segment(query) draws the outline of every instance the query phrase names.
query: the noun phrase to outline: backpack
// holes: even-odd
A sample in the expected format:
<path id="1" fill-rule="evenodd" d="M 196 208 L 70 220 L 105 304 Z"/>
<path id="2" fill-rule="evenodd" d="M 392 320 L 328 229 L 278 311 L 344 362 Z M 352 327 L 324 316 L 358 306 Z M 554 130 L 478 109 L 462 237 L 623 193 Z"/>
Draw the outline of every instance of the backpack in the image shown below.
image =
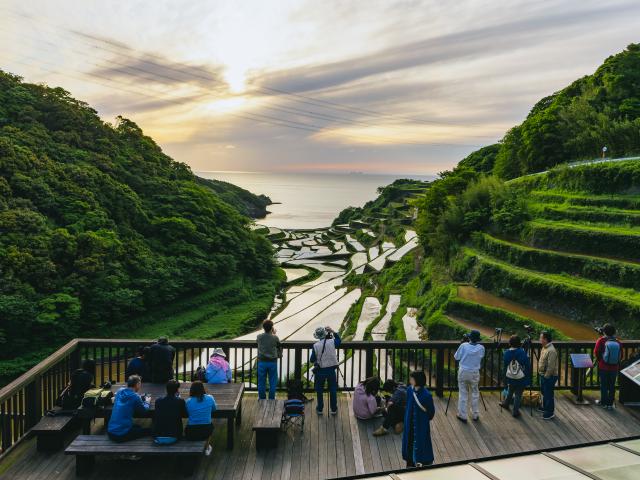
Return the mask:
<path id="1" fill-rule="evenodd" d="M 192 381 L 200 381 L 204 383 L 206 383 L 206 368 L 202 366 L 199 366 L 193 374 L 192 377 Z"/>
<path id="2" fill-rule="evenodd" d="M 506 374 L 506 378 L 514 380 L 520 380 L 524 378 L 525 374 L 521 364 L 518 360 L 514 358 L 507 367 Z"/>
<path id="3" fill-rule="evenodd" d="M 291 399 L 285 401 L 284 406 L 284 416 L 299 416 L 304 415 L 305 407 L 303 401 L 298 399 Z"/>
<path id="4" fill-rule="evenodd" d="M 619 343 L 614 337 L 610 337 L 605 341 L 604 351 L 602 357 L 602 359 L 606 365 L 617 365 L 620 363 L 621 353 L 621 348 Z"/>
<path id="5" fill-rule="evenodd" d="M 82 399 L 80 406 L 77 411 L 78 417 L 85 419 L 90 419 L 95 417 L 96 410 L 105 406 L 110 402 L 114 395 L 111 389 L 111 384 L 107 382 L 101 387 L 89 389 L 85 393 Z"/>

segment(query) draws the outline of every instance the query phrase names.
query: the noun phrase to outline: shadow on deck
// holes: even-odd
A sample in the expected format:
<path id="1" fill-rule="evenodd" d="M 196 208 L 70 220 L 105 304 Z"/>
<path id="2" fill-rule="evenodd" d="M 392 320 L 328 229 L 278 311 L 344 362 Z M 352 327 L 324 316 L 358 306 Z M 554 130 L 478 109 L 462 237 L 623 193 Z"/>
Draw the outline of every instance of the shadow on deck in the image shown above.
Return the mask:
<path id="1" fill-rule="evenodd" d="M 256 396 L 246 393 L 243 403 L 243 421 L 238 431 L 234 451 L 225 450 L 225 423 L 217 420 L 214 438 L 214 451 L 211 457 L 203 458 L 192 479 L 322 479 L 405 468 L 401 453 L 401 435 L 391 435 L 375 438 L 372 433 L 382 420 L 359 421 L 353 417 L 350 407 L 350 394 L 341 394 L 338 416 L 317 416 L 310 403 L 304 432 L 290 430 L 283 434 L 277 449 L 256 453 L 255 440 L 251 430 L 257 402 Z M 530 417 L 528 408 L 517 421 L 497 406 L 498 393 L 484 393 L 488 411 L 481 410 L 481 422 L 463 424 L 455 418 L 455 408 L 450 408 L 448 417 L 443 414 L 447 398 L 435 398 L 437 413 L 432 425 L 432 436 L 437 464 L 465 460 L 615 439 L 640 435 L 640 414 L 622 406 L 611 412 L 593 406 L 576 407 L 567 392 L 557 392 L 557 418 L 553 421 L 543 421 L 537 413 Z M 0 463 L 0 478 L 21 480 L 46 478 L 75 479 L 75 459 L 62 453 L 46 454 L 36 452 L 34 438 L 21 444 Z M 91 479 L 118 479 L 141 478 L 159 480 L 180 477 L 176 464 L 172 459 L 148 458 L 138 461 L 114 459 L 98 459 Z M 98 420 L 95 431 L 102 431 L 102 421 Z"/>

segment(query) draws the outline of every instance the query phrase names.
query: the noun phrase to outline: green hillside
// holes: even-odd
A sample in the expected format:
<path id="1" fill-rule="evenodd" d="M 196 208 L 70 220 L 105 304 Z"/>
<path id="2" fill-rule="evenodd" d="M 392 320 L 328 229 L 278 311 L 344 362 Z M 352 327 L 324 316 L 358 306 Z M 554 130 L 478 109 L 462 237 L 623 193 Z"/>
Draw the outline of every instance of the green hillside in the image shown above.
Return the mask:
<path id="1" fill-rule="evenodd" d="M 584 77 L 561 91 L 540 101 L 522 124 L 510 130 L 499 144 L 484 147 L 461 161 L 454 170 L 442 173 L 411 201 L 418 211 L 417 220 L 404 227 L 416 229 L 422 247 L 381 274 L 371 273 L 353 282 L 382 301 L 391 293 L 402 295 L 402 304 L 419 309 L 417 317 L 431 339 L 456 338 L 470 327 L 479 328 L 488 337 L 499 326 L 507 333 L 525 334 L 524 324 L 554 331 L 558 338 L 593 339 L 596 335 L 593 327 L 612 322 L 626 338 L 640 338 L 640 159 L 575 163 L 579 159 L 596 157 L 605 143 L 616 157 L 640 152 L 640 45 L 631 45 L 623 52 L 607 59 L 593 75 Z M 385 218 L 386 229 L 394 229 L 398 223 L 391 212 L 394 199 L 384 192 L 367 210 L 352 215 Z M 400 313 L 394 317 L 390 332 L 402 339 L 398 325 Z M 356 307 L 347 321 L 351 326 L 359 313 Z M 524 175 L 549 169 L 546 173 Z"/>
<path id="2" fill-rule="evenodd" d="M 278 282 L 271 243 L 262 235 L 248 229 L 250 219 L 243 214 L 263 209 L 268 200 L 221 182 L 197 179 L 187 166 L 171 159 L 131 121 L 120 117 L 115 125 L 104 123 L 88 105 L 72 98 L 62 89 L 24 83 L 19 78 L 0 71 L 0 345 L 0 376 L 6 377 L 22 370 L 45 352 L 76 336 L 108 335 L 112 331 L 131 331 L 127 325 L 140 325 L 138 318 L 175 302 L 186 302 L 181 314 L 188 312 L 190 299 L 202 292 L 215 292 L 229 284 L 241 286 L 234 309 L 247 304 L 247 311 L 225 329 L 234 333 L 243 322 L 256 322 L 257 312 L 269 311 Z M 177 334 L 186 329 L 184 324 L 171 330 Z M 215 316 L 210 310 L 200 319 Z M 147 321 L 157 323 L 158 317 L 152 316 Z"/>
<path id="3" fill-rule="evenodd" d="M 565 88 L 542 99 L 533 107 L 525 120 L 519 125 L 509 130 L 500 143 L 475 152 L 459 164 L 484 173 L 492 172 L 503 178 L 513 178 L 535 172 L 539 172 L 566 162 L 599 157 L 603 146 L 607 146 L 609 157 L 620 157 L 640 154 L 640 44 L 631 44 L 622 52 L 610 57 L 591 75 L 584 76 Z"/>

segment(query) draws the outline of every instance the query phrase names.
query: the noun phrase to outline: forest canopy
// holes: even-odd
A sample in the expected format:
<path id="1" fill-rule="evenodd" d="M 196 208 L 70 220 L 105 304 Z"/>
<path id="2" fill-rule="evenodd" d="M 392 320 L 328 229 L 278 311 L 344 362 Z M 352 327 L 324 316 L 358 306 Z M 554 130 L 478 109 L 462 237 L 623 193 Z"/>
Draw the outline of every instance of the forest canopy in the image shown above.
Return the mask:
<path id="1" fill-rule="evenodd" d="M 608 148 L 607 156 L 620 157 L 640 153 L 640 44 L 630 44 L 624 51 L 609 58 L 591 75 L 580 78 L 564 89 L 539 101 L 533 108 L 523 123 L 511 129 L 502 140 L 494 159 L 493 173 L 508 179 L 531 173 L 543 171 L 559 164 L 574 160 L 598 158 L 604 145 Z"/>
<path id="2" fill-rule="evenodd" d="M 227 184 L 198 179 L 186 165 L 173 160 L 132 121 L 119 117 L 115 125 L 105 124 L 87 104 L 72 98 L 66 90 L 21 82 L 21 78 L 0 71 L 0 346 L 0 361 L 6 369 L 21 370 L 20 359 L 42 349 L 50 349 L 73 337 L 106 334 L 111 327 L 122 326 L 133 317 L 185 295 L 212 288 L 239 277 L 264 278 L 273 276 L 272 246 L 265 237 L 249 230 L 248 204 L 266 205 L 269 201 Z M 1 361 L 14 358 L 12 365 Z"/>

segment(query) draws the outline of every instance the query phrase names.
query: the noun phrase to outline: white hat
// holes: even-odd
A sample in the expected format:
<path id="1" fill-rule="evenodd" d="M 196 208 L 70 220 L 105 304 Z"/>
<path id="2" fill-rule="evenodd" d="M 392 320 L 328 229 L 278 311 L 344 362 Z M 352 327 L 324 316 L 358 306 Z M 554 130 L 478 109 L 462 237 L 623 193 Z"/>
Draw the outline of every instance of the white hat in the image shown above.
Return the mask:
<path id="1" fill-rule="evenodd" d="M 212 356 L 217 355 L 226 358 L 226 355 L 223 349 L 221 348 L 215 348 L 212 354 Z"/>

